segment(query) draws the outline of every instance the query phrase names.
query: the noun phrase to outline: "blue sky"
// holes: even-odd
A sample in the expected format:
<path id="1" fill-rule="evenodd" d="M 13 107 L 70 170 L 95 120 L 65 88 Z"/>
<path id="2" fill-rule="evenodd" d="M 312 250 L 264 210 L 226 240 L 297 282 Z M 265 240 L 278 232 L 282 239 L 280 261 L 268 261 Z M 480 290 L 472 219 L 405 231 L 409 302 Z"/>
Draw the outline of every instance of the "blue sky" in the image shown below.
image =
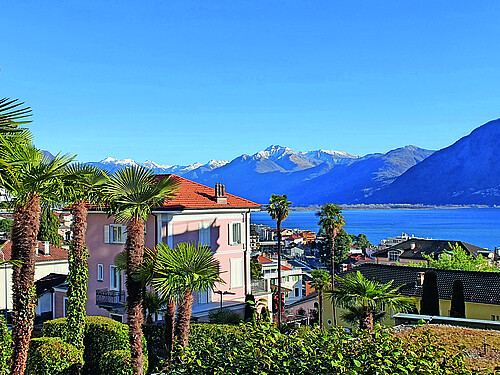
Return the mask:
<path id="1" fill-rule="evenodd" d="M 31 127 L 39 148 L 78 154 L 81 161 L 99 160 L 107 156 L 143 161 L 147 159 L 166 164 L 186 164 L 211 159 L 231 159 L 243 153 L 254 153 L 272 144 L 285 145 L 295 150 L 334 149 L 360 155 L 385 151 L 409 144 L 435 149 L 447 146 L 485 122 L 500 117 L 500 21 L 500 1 L 272 1 L 188 1 L 14 1 L 3 3 L 0 15 L 2 38 L 0 53 L 0 96 L 19 98 L 34 108 L 34 122 Z"/>

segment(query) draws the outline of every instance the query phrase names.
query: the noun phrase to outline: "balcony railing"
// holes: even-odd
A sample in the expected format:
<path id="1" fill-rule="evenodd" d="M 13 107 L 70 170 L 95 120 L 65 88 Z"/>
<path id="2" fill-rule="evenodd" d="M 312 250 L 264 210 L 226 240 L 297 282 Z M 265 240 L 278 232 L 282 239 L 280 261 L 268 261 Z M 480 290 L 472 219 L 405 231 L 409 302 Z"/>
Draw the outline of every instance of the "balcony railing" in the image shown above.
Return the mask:
<path id="1" fill-rule="evenodd" d="M 268 287 L 268 281 L 264 279 L 260 280 L 255 280 L 251 281 L 251 286 L 252 294 L 256 295 L 261 294 L 266 294 L 270 292 L 269 288 Z"/>
<path id="2" fill-rule="evenodd" d="M 100 307 L 113 307 L 111 308 L 121 307 L 125 301 L 125 291 L 117 291 L 105 289 L 97 289 L 96 292 L 96 304 Z"/>

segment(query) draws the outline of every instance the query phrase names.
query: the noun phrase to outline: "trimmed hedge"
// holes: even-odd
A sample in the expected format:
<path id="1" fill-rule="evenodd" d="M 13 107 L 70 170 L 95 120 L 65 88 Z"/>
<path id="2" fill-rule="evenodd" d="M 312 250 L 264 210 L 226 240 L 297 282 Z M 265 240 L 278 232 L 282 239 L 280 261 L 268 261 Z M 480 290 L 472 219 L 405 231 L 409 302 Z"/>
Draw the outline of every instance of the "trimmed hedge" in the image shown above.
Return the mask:
<path id="1" fill-rule="evenodd" d="M 131 364 L 131 358 L 130 351 L 122 350 L 113 350 L 105 353 L 100 361 L 100 375 L 133 375 Z"/>
<path id="2" fill-rule="evenodd" d="M 123 350 L 130 352 L 128 333 L 128 327 L 127 325 L 106 317 L 96 316 L 88 316 L 85 320 L 85 335 L 84 342 L 85 348 L 83 357 L 84 359 L 84 366 L 82 372 L 83 375 L 95 375 L 100 373 L 100 361 L 104 354 L 110 351 Z M 67 327 L 68 323 L 66 318 L 60 318 L 44 323 L 43 332 L 44 336 L 55 336 L 65 338 L 67 337 Z M 147 368 L 147 346 L 144 339 L 144 355 L 145 371 Z"/>
<path id="3" fill-rule="evenodd" d="M 30 375 L 78 375 L 79 371 L 83 364 L 82 352 L 72 345 L 65 342 L 60 337 L 43 337 L 41 338 L 35 338 L 31 340 L 28 355 L 28 360 L 27 367 Z"/>
<path id="4" fill-rule="evenodd" d="M 10 360 L 12 351 L 12 342 L 11 335 L 7 327 L 4 317 L 0 315 L 0 375 L 5 375 L 9 373 Z"/>

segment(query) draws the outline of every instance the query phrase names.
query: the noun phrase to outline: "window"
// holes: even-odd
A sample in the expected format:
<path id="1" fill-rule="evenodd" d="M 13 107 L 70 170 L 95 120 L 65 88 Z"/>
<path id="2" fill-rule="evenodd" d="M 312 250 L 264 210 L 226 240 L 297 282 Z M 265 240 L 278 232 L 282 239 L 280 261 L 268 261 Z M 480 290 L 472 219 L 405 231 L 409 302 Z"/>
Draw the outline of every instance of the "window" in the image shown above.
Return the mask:
<path id="1" fill-rule="evenodd" d="M 112 319 L 121 323 L 123 322 L 123 316 L 118 314 L 111 314 L 108 316 Z"/>
<path id="2" fill-rule="evenodd" d="M 104 236 L 104 242 L 106 243 L 117 244 L 124 244 L 126 240 L 127 236 L 126 235 L 126 228 L 124 225 L 114 224 L 112 225 L 105 225 Z"/>
<path id="3" fill-rule="evenodd" d="M 212 296 L 212 291 L 213 290 L 209 289 L 208 290 L 200 292 L 198 295 L 198 303 L 202 304 L 203 303 L 208 303 L 212 302 L 211 294 Z"/>
<path id="4" fill-rule="evenodd" d="M 103 264 L 98 264 L 97 267 L 97 281 L 101 281 L 102 283 L 103 279 Z"/>
<path id="5" fill-rule="evenodd" d="M 388 254 L 389 261 L 393 262 L 397 262 L 399 261 L 399 257 L 400 253 L 401 252 L 397 251 L 392 250 L 394 251 L 389 251 Z"/>
<path id="6" fill-rule="evenodd" d="M 241 258 L 231 258 L 230 261 L 230 287 L 232 288 L 236 288 L 243 287 L 244 285 L 243 259 Z"/>
<path id="7" fill-rule="evenodd" d="M 117 291 L 121 290 L 122 278 L 122 274 L 118 269 L 116 266 L 110 266 L 110 290 L 114 290 Z"/>
<path id="8" fill-rule="evenodd" d="M 295 297 L 299 297 L 300 293 L 299 288 L 295 288 Z"/>
<path id="9" fill-rule="evenodd" d="M 206 222 L 200 222 L 199 225 L 199 244 L 201 244 L 209 246 L 211 245 L 210 240 L 211 242 L 210 233 L 211 227 L 210 223 Z"/>
<path id="10" fill-rule="evenodd" d="M 230 223 L 229 226 L 229 244 L 232 245 L 237 245 L 242 243 L 241 226 L 241 222 L 237 222 L 235 223 Z"/>

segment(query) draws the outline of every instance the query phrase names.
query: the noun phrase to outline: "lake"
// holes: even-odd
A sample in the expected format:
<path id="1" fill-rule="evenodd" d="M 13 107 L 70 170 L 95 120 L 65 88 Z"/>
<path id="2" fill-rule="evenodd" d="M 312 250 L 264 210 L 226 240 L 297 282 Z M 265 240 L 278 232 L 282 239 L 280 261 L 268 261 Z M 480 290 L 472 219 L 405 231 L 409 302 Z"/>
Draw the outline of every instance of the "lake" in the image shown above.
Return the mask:
<path id="1" fill-rule="evenodd" d="M 348 233 L 357 235 L 361 233 L 366 234 L 371 243 L 378 244 L 382 239 L 399 235 L 403 232 L 420 237 L 447 240 L 460 240 L 475 245 L 491 249 L 500 246 L 500 209 L 490 208 L 462 208 L 458 209 L 385 209 L 363 210 L 344 210 L 343 214 L 346 222 L 345 229 Z M 291 211 L 287 219 L 283 222 L 282 227 L 287 228 L 309 229 L 316 232 L 319 230 L 318 219 L 315 215 L 316 211 Z M 276 222 L 271 219 L 267 212 L 259 212 L 251 214 L 251 223 L 264 224 L 275 228 Z"/>

